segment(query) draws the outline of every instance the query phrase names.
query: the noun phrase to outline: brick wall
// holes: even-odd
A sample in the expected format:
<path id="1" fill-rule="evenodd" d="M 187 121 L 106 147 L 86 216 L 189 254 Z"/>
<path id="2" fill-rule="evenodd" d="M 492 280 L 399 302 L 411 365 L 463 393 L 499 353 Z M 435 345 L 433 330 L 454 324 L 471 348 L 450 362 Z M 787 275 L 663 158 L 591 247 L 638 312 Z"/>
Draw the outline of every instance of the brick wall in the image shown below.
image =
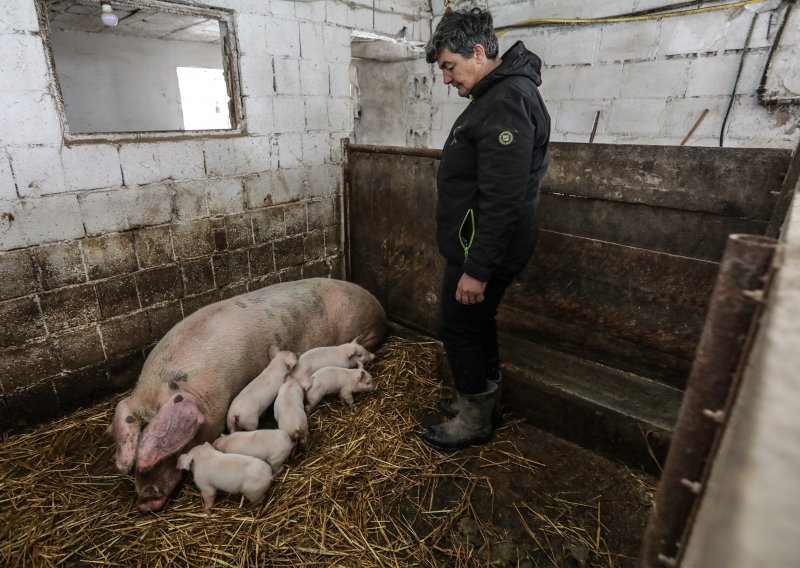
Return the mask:
<path id="1" fill-rule="evenodd" d="M 0 428 L 7 429 L 38 422 L 106 394 L 133 386 L 149 349 L 179 320 L 207 303 L 272 283 L 308 277 L 342 275 L 340 142 L 353 127 L 348 73 L 351 29 L 360 28 L 389 34 L 406 26 L 417 39 L 425 40 L 431 15 L 421 1 L 371 2 L 260 0 L 215 0 L 207 5 L 235 10 L 245 134 L 231 137 L 190 137 L 174 141 L 100 142 L 66 146 L 33 0 L 0 3 L 0 53 L 6 61 L 0 83 L 0 321 Z"/>
<path id="2" fill-rule="evenodd" d="M 244 212 L 155 225 L 129 231 L 41 245 L 0 253 L 0 365 L 0 383 L 3 395 L 0 425 L 5 428 L 40 419 L 133 384 L 150 347 L 181 319 L 206 304 L 272 283 L 310 277 L 342 277 L 338 212 L 329 200 L 308 200 L 251 209 Z"/>
<path id="3" fill-rule="evenodd" d="M 724 146 L 794 148 L 800 140 L 800 104 L 763 106 L 758 100 L 757 90 L 771 45 L 786 14 L 786 3 L 758 14 L 743 7 L 675 17 L 637 21 L 572 25 L 540 25 L 506 31 L 500 39 L 501 53 L 519 39 L 544 60 L 542 93 L 551 112 L 553 141 L 589 142 L 596 113 L 600 112 L 594 142 L 611 143 L 679 145 L 707 108 L 708 112 L 686 144 L 718 147 L 720 131 L 743 53 L 744 61 L 733 106 L 725 127 Z M 453 2 L 456 9 L 477 5 L 491 8 L 496 27 L 536 18 L 586 19 L 618 15 L 677 4 L 672 0 L 611 0 L 604 2 L 584 2 L 576 0 L 490 0 L 479 2 Z M 441 74 L 437 71 L 433 91 L 434 110 L 430 146 L 441 147 L 453 122 L 467 102 L 441 83 Z M 797 6 L 783 33 L 774 61 L 787 57 L 796 59 L 800 44 L 800 30 L 797 26 Z M 797 70 L 793 71 L 777 70 L 784 75 L 771 82 L 796 86 Z M 443 12 L 443 2 L 433 2 L 434 26 Z M 745 49 L 749 26 L 755 17 L 754 29 Z M 766 3 L 750 5 L 753 9 L 766 7 Z"/>

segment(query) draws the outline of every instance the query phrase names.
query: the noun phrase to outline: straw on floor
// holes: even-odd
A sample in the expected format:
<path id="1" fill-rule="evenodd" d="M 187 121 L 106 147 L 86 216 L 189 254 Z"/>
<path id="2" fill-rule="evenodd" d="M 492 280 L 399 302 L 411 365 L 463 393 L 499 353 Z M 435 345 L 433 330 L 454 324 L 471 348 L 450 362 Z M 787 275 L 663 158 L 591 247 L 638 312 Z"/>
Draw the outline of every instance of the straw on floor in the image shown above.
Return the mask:
<path id="1" fill-rule="evenodd" d="M 104 432 L 119 396 L 23 435 L 8 438 L 0 448 L 0 564 L 7 566 L 121 565 L 128 566 L 402 566 L 477 566 L 474 544 L 458 537 L 457 520 L 472 507 L 470 497 L 476 487 L 490 485 L 488 478 L 469 473 L 460 454 L 444 455 L 430 450 L 420 439 L 418 419 L 421 409 L 433 407 L 441 388 L 435 373 L 440 351 L 435 344 L 392 337 L 381 347 L 370 369 L 380 389 L 375 393 L 356 395 L 357 411 L 330 397 L 309 416 L 310 446 L 292 456 L 261 505 L 252 506 L 238 496 L 219 495 L 214 508 L 207 514 L 191 478 L 160 513 L 144 514 L 136 510 L 133 478 L 117 473 L 113 466 L 114 443 Z M 491 459 L 482 454 L 475 459 L 530 468 L 538 466 L 505 441 Z M 484 542 L 498 539 L 489 520 L 476 515 L 479 535 Z M 440 481 L 448 484 L 447 504 L 435 497 Z M 598 526 L 597 538 L 586 538 L 604 549 Z"/>

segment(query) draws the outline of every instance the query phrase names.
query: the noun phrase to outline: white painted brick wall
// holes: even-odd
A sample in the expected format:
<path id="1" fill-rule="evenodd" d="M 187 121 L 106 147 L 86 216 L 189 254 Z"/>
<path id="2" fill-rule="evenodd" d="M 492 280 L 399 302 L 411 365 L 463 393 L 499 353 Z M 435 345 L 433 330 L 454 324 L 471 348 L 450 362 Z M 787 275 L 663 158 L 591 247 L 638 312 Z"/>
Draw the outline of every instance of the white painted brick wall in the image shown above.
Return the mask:
<path id="1" fill-rule="evenodd" d="M 700 57 L 690 61 L 687 89 L 685 93 L 687 97 L 728 95 L 732 92 L 741 56 L 740 54 L 730 54 L 712 57 Z"/>
<path id="2" fill-rule="evenodd" d="M 273 101 L 273 107 L 275 131 L 279 133 L 292 132 L 298 132 L 304 130 L 306 126 L 305 115 L 305 99 L 300 96 L 277 96 Z"/>
<path id="3" fill-rule="evenodd" d="M 347 21 L 347 25 L 353 29 L 365 31 L 370 31 L 374 29 L 373 23 L 374 17 L 374 13 L 373 9 L 357 7 L 349 11 Z"/>
<path id="4" fill-rule="evenodd" d="M 350 95 L 349 63 L 329 63 L 329 89 L 328 93 L 332 96 L 337 97 L 345 97 Z"/>
<path id="5" fill-rule="evenodd" d="M 727 99 L 709 96 L 707 97 L 698 97 L 674 99 L 667 101 L 661 135 L 667 137 L 673 137 L 675 145 L 680 144 L 683 139 L 702 115 L 704 109 L 710 110 L 687 142 L 687 145 L 704 146 L 719 146 L 719 133 L 727 104 Z"/>
<path id="6" fill-rule="evenodd" d="M 209 180 L 206 186 L 206 196 L 210 215 L 225 215 L 239 213 L 244 210 L 244 188 L 242 178 L 221 178 L 214 180 Z"/>
<path id="7" fill-rule="evenodd" d="M 603 131 L 611 134 L 658 135 L 661 131 L 661 125 L 666 107 L 666 99 L 660 98 L 628 98 L 615 101 L 607 121 L 604 125 Z"/>
<path id="8" fill-rule="evenodd" d="M 283 57 L 300 58 L 300 46 L 299 23 L 291 20 L 276 18 L 271 18 L 267 20 L 266 29 L 267 51 L 273 55 Z"/>
<path id="9" fill-rule="evenodd" d="M 323 59 L 324 50 L 323 33 L 322 31 L 323 27 L 320 23 L 314 22 L 300 22 L 300 43 L 301 57 L 306 60 L 313 60 L 318 61 Z"/>
<path id="10" fill-rule="evenodd" d="M 327 25 L 323 27 L 323 42 L 325 54 L 324 55 L 327 62 L 350 63 L 350 30 L 346 28 L 335 26 Z"/>
<path id="11" fill-rule="evenodd" d="M 328 159 L 329 154 L 328 141 L 328 132 L 307 132 L 302 135 L 302 160 L 303 164 L 311 166 L 318 166 L 324 164 Z"/>
<path id="12" fill-rule="evenodd" d="M 273 58 L 261 55 L 251 54 L 240 57 L 242 94 L 247 97 L 256 96 L 265 96 L 274 92 L 274 80 L 272 66 Z"/>
<path id="13" fill-rule="evenodd" d="M 0 250 L 85 235 L 83 227 L 93 235 L 153 222 L 167 222 L 175 212 L 182 221 L 263 203 L 265 177 L 281 176 L 286 184 L 272 194 L 279 203 L 310 195 L 322 195 L 339 179 L 340 141 L 354 128 L 348 73 L 351 29 L 396 34 L 405 25 L 407 38 L 425 41 L 430 37 L 432 15 L 442 14 L 443 4 L 408 0 L 305 1 L 273 0 L 208 0 L 208 4 L 234 10 L 247 129 L 247 136 L 178 142 L 149 142 L 63 146 L 60 117 L 53 97 L 33 2 L 3 2 L 0 8 L 0 49 L 5 68 L 0 77 L 0 208 L 15 215 L 12 225 L 0 225 Z M 542 92 L 553 117 L 553 140 L 587 140 L 596 110 L 601 110 L 596 142 L 679 143 L 705 107 L 711 110 L 689 144 L 715 145 L 752 12 L 727 10 L 699 15 L 615 24 L 534 27 L 510 31 L 500 38 L 501 51 L 519 39 L 544 59 Z M 793 147 L 800 138 L 797 107 L 764 108 L 753 97 L 777 26 L 769 26 L 769 14 L 758 15 L 726 134 L 726 145 Z M 670 4 L 671 0 L 615 0 L 601 3 L 572 0 L 488 1 L 498 24 L 540 17 L 594 17 Z M 442 83 L 438 69 L 432 87 L 430 145 L 440 147 L 467 102 Z M 800 44 L 800 31 L 786 29 L 783 40 Z M 47 211 L 59 210 L 60 223 L 46 223 Z M 153 220 L 141 218 L 149 206 Z M 413 104 L 407 112 L 420 112 Z"/>
<path id="14" fill-rule="evenodd" d="M 12 92 L 8 91 L 0 91 L 0 139 L 2 144 L 16 145 L 20 146 L 38 144 L 60 144 L 63 138 L 61 123 L 53 97 L 46 93 L 38 93 L 27 91 Z M 36 128 L 30 128 L 34 123 Z"/>
<path id="15" fill-rule="evenodd" d="M 324 22 L 326 18 L 326 0 L 304 0 L 299 2 L 295 2 L 295 14 L 298 19 L 305 21 L 320 22 Z"/>
<path id="16" fill-rule="evenodd" d="M 260 135 L 269 135 L 275 131 L 273 108 L 273 97 L 269 96 L 249 96 L 244 99 L 245 113 L 248 133 Z"/>
<path id="17" fill-rule="evenodd" d="M 303 165 L 302 135 L 298 132 L 296 133 L 286 133 L 278 134 L 277 136 L 279 163 L 279 168 L 295 168 Z"/>
<path id="18" fill-rule="evenodd" d="M 564 66 L 544 69 L 542 75 L 542 83 L 540 90 L 544 98 L 549 101 L 570 98 L 573 88 L 575 74 L 577 69 L 583 69 L 583 67 L 578 68 L 570 66 Z"/>
<path id="19" fill-rule="evenodd" d="M 271 7 L 271 13 L 275 16 L 283 18 L 292 19 L 295 15 L 295 4 L 294 0 L 272 0 Z"/>
<path id="20" fill-rule="evenodd" d="M 300 69 L 300 61 L 296 59 L 276 57 L 273 61 L 274 71 L 274 77 L 276 88 L 276 93 L 280 95 L 300 95 L 302 92 L 301 88 Z"/>
<path id="21" fill-rule="evenodd" d="M 353 108 L 352 99 L 343 97 L 330 97 L 327 101 L 327 108 L 329 120 L 329 129 L 335 131 L 345 131 L 349 132 L 353 125 Z"/>
<path id="22" fill-rule="evenodd" d="M 0 201 L 10 201 L 18 199 L 13 175 L 8 155 L 0 154 Z"/>
<path id="23" fill-rule="evenodd" d="M 18 194 L 22 197 L 36 197 L 56 193 L 62 193 L 67 191 L 64 169 L 61 167 L 60 146 L 31 146 L 22 148 L 18 147 L 11 148 L 11 162 L 17 186 Z"/>
<path id="24" fill-rule="evenodd" d="M 324 165 L 311 168 L 308 175 L 307 192 L 307 197 L 328 197 L 341 190 L 342 184 L 342 168 L 335 164 L 326 164 Z"/>
<path id="25" fill-rule="evenodd" d="M 597 111 L 601 112 L 597 132 L 601 134 L 605 132 L 612 103 L 608 101 L 589 101 L 565 100 L 556 108 L 548 109 L 551 115 L 551 120 L 555 126 L 554 130 L 566 133 L 585 133 L 583 142 L 588 142 Z"/>
<path id="26" fill-rule="evenodd" d="M 147 143 L 140 144 L 123 144 L 120 148 L 120 158 L 125 185 L 140 185 L 160 181 L 169 177 L 162 172 L 157 144 Z"/>
<path id="27" fill-rule="evenodd" d="M 0 34 L 16 32 L 37 32 L 39 28 L 35 6 L 33 2 L 21 2 L 11 0 L 0 3 Z"/>
<path id="28" fill-rule="evenodd" d="M 547 39 L 548 48 L 546 61 L 547 65 L 586 64 L 594 62 L 600 31 L 598 26 L 575 28 L 548 28 Z"/>
<path id="29" fill-rule="evenodd" d="M 520 39 L 544 60 L 542 93 L 553 118 L 552 140 L 587 141 L 595 111 L 602 109 L 595 141 L 615 143 L 677 144 L 681 141 L 705 107 L 711 110 L 688 144 L 706 145 L 719 144 L 719 131 L 753 13 L 744 9 L 727 9 L 702 14 L 618 23 L 563 26 L 546 25 L 509 30 L 500 37 L 501 52 Z M 729 119 L 724 145 L 794 148 L 800 140 L 800 107 L 767 108 L 756 103 L 754 98 L 766 61 L 767 53 L 780 21 L 780 9 L 769 24 L 770 14 L 758 14 L 737 88 L 737 103 Z M 536 0 L 532 2 L 513 0 L 484 1 L 492 10 L 497 25 L 537 18 L 585 18 L 607 16 L 671 5 L 671 0 L 626 0 L 606 2 L 581 2 L 577 0 Z M 431 145 L 442 144 L 455 117 L 452 92 L 439 84 L 434 84 Z M 800 42 L 800 30 L 785 28 L 782 43 Z M 443 8 L 433 3 L 434 25 Z M 436 69 L 437 81 L 441 81 L 441 73 Z"/>
<path id="30" fill-rule="evenodd" d="M 272 32 L 273 17 L 259 14 L 244 14 L 237 12 L 235 23 L 239 52 L 241 56 L 265 56 L 272 52 L 267 50 L 267 35 Z"/>
<path id="31" fill-rule="evenodd" d="M 206 185 L 214 182 L 210 179 L 189 183 L 174 183 L 170 185 L 174 192 L 174 208 L 177 221 L 187 221 L 207 216 L 208 212 Z"/>
<path id="32" fill-rule="evenodd" d="M 606 65 L 596 64 L 574 68 L 572 91 L 572 98 L 598 100 L 615 98 L 619 96 L 623 88 L 622 76 L 624 71 L 621 65 Z M 549 79 L 549 70 L 544 76 Z"/>
<path id="33" fill-rule="evenodd" d="M 159 157 L 162 171 L 166 178 L 178 181 L 200 179 L 205 177 L 204 154 L 204 147 L 201 141 L 192 140 L 186 141 L 165 142 L 158 145 Z"/>
<path id="34" fill-rule="evenodd" d="M 72 190 L 87 190 L 122 185 L 122 177 L 119 152 L 116 146 L 108 145 L 78 145 L 71 147 L 62 147 L 61 152 L 61 162 L 64 171 L 66 187 Z"/>
<path id="35" fill-rule="evenodd" d="M 625 61 L 635 59 L 652 59 L 658 45 L 659 25 L 657 21 L 642 21 L 604 25 L 600 29 L 600 41 L 597 58 L 598 62 Z"/>
<path id="36" fill-rule="evenodd" d="M 323 131 L 328 132 L 329 123 L 328 114 L 328 96 L 321 96 L 319 97 L 308 97 L 305 101 L 306 129 L 310 131 Z"/>
<path id="37" fill-rule="evenodd" d="M 300 60 L 300 82 L 301 88 L 300 92 L 305 96 L 311 97 L 328 95 L 330 90 L 329 64 L 323 61 L 309 60 Z"/>
<path id="38" fill-rule="evenodd" d="M 25 91 L 42 92 L 48 89 L 49 81 L 44 48 L 41 40 L 37 35 L 14 34 L 0 34 L 0 53 L 4 55 L 3 71 L 0 75 L 0 91 L 10 91 L 14 92 Z"/>
<path id="39" fill-rule="evenodd" d="M 84 236 L 84 229 L 76 194 L 61 194 L 21 200 L 15 210 L 16 223 L 21 226 L 25 246 L 65 239 L 72 239 Z"/>
<path id="40" fill-rule="evenodd" d="M 350 11 L 346 3 L 335 0 L 327 0 L 326 5 L 326 23 L 342 26 L 348 26 L 348 14 Z M 369 10 L 371 15 L 372 10 Z M 355 10 L 359 9 L 357 6 Z"/>
<path id="41" fill-rule="evenodd" d="M 683 59 L 674 59 L 663 61 L 633 62 L 624 63 L 622 77 L 624 97 L 658 98 L 680 96 L 685 94 L 689 60 Z"/>

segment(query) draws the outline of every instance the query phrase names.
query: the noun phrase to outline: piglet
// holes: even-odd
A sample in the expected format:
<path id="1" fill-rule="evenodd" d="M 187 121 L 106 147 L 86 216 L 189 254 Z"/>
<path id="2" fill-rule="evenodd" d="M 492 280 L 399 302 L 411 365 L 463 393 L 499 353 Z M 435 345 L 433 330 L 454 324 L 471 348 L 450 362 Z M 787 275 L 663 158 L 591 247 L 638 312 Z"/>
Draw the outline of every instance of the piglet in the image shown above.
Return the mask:
<path id="1" fill-rule="evenodd" d="M 311 375 L 316 371 L 327 366 L 347 368 L 355 368 L 373 360 L 375 356 L 355 341 L 332 347 L 319 347 L 311 349 L 301 354 L 295 367 L 289 377 L 299 381 L 305 390 L 310 389 L 312 380 Z"/>
<path id="2" fill-rule="evenodd" d="M 267 351 L 271 360 L 268 366 L 235 397 L 230 406 L 227 415 L 228 432 L 232 433 L 243 430 L 248 431 L 255 430 L 258 426 L 259 418 L 266 408 L 273 403 L 285 378 L 292 370 L 298 362 L 297 355 L 289 351 L 279 351 L 277 346 L 271 345 Z"/>
<path id="3" fill-rule="evenodd" d="M 213 442 L 214 448 L 225 453 L 247 455 L 268 462 L 274 476 L 279 474 L 294 447 L 294 443 L 290 437 L 285 431 L 278 429 L 261 429 L 247 432 L 239 432 L 229 435 L 222 435 Z"/>
<path id="4" fill-rule="evenodd" d="M 310 413 L 313 409 L 326 395 L 338 392 L 342 400 L 348 404 L 350 408 L 354 408 L 353 392 L 374 392 L 377 388 L 370 374 L 362 368 L 350 369 L 328 366 L 320 369 L 312 374 L 312 384 L 306 395 L 307 403 L 305 407 L 306 413 Z"/>
<path id="5" fill-rule="evenodd" d="M 226 454 L 216 450 L 209 442 L 194 447 L 187 453 L 180 455 L 177 462 L 177 469 L 193 471 L 194 481 L 201 493 L 205 509 L 208 510 L 214 505 L 217 489 L 233 494 L 244 494 L 252 504 L 260 503 L 272 483 L 273 476 L 270 466 L 265 462 L 250 456 L 235 454 Z"/>
<path id="6" fill-rule="evenodd" d="M 304 399 L 305 391 L 298 381 L 288 380 L 280 388 L 274 406 L 274 415 L 280 429 L 284 431 L 295 441 L 305 446 L 308 438 L 308 427 L 307 418 L 304 408 Z"/>

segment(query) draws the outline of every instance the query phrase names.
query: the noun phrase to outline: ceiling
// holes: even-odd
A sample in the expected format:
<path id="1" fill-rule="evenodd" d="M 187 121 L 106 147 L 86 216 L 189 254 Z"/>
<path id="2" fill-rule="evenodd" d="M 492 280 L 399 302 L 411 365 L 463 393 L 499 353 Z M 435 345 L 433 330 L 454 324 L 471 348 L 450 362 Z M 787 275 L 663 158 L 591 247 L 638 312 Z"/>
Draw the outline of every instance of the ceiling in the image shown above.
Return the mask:
<path id="1" fill-rule="evenodd" d="M 88 0 L 47 0 L 48 16 L 51 29 L 78 31 L 93 33 L 101 33 L 152 38 L 157 39 L 211 43 L 220 43 L 220 26 L 218 20 L 195 16 L 165 13 L 149 9 L 132 9 L 128 7 L 116 6 L 111 2 L 114 12 L 119 18 L 118 26 L 112 28 L 104 25 L 100 20 L 101 2 Z"/>

